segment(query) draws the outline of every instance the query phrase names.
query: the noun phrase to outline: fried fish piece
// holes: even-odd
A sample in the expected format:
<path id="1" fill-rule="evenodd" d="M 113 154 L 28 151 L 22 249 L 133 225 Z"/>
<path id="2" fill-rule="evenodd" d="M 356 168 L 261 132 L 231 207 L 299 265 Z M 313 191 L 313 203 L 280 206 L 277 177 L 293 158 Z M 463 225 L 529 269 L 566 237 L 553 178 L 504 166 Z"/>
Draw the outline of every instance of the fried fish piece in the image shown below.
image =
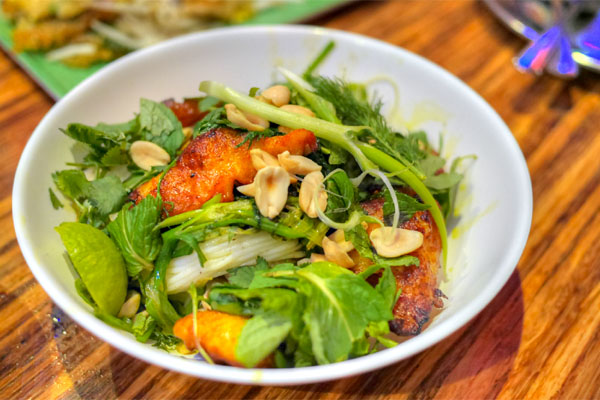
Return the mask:
<path id="1" fill-rule="evenodd" d="M 236 357 L 236 347 L 243 328 L 248 321 L 248 318 L 217 311 L 208 310 L 204 311 L 198 311 L 196 315 L 197 321 L 195 334 L 193 320 L 195 314 L 190 314 L 178 320 L 173 327 L 173 334 L 182 340 L 187 348 L 191 350 L 196 349 L 199 345 L 205 350 L 214 361 L 234 366 L 244 367 Z M 257 367 L 268 368 L 273 366 L 273 356 L 269 355 L 257 365 Z"/>
<path id="2" fill-rule="evenodd" d="M 312 132 L 302 129 L 295 130 L 285 135 L 266 138 L 254 141 L 250 147 L 245 144 L 238 146 L 244 141 L 244 136 L 234 130 L 227 128 L 219 128 L 194 138 L 180 156 L 175 166 L 166 173 L 161 183 L 161 194 L 165 204 L 170 205 L 169 214 L 174 215 L 200 208 L 207 201 L 217 194 L 221 194 L 223 202 L 233 201 L 234 184 L 246 185 L 252 182 L 257 172 L 252 165 L 250 153 L 250 149 L 259 148 L 275 156 L 287 150 L 293 155 L 305 155 L 317 149 L 316 137 Z M 149 195 L 156 196 L 159 175 L 139 187 L 130 194 L 130 198 L 137 203 Z"/>
<path id="3" fill-rule="evenodd" d="M 53 20 L 43 21 L 35 24 L 25 20 L 20 20 L 17 24 L 13 32 L 14 50 L 18 52 L 30 50 L 35 51 L 42 50 L 46 50 L 65 45 L 88 30 L 91 22 L 91 18 L 84 17 L 73 20 L 64 21 L 60 20 Z"/>
<path id="4" fill-rule="evenodd" d="M 422 233 L 424 237 L 423 246 L 409 254 L 418 258 L 420 262 L 420 266 L 410 266 L 394 268 L 392 270 L 397 282 L 397 287 L 403 291 L 393 309 L 394 319 L 390 323 L 390 330 L 399 335 L 416 335 L 420 333 L 423 327 L 428 321 L 433 307 L 442 307 L 441 292 L 437 287 L 437 279 L 440 268 L 440 257 L 442 248 L 440 235 L 430 211 L 419 211 L 409 220 L 401 224 L 401 228 L 418 231 Z M 366 213 L 383 221 L 383 198 L 377 198 L 362 203 L 362 208 Z M 369 233 L 379 225 L 371 223 L 367 229 Z"/>

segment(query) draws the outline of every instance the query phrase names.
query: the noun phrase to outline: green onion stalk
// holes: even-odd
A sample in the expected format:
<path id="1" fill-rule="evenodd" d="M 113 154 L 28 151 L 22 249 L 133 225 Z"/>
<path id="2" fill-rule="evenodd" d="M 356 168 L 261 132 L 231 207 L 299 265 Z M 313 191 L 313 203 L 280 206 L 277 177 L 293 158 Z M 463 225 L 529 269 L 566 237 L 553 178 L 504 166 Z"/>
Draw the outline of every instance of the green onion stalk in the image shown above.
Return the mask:
<path id="1" fill-rule="evenodd" d="M 442 244 L 442 259 L 445 266 L 447 258 L 447 232 L 444 217 L 439 205 L 431 193 L 419 178 L 404 164 L 382 151 L 355 139 L 351 133 L 371 128 L 367 126 L 348 126 L 286 111 L 238 92 L 220 83 L 212 81 L 203 81 L 198 89 L 208 95 L 218 98 L 224 102 L 233 104 L 240 109 L 258 116 L 274 123 L 294 129 L 306 129 L 312 131 L 317 137 L 335 144 L 349 152 L 355 159 L 363 171 L 379 167 L 391 173 L 399 178 L 412 188 L 425 204 L 430 206 L 431 213 L 440 233 Z"/>

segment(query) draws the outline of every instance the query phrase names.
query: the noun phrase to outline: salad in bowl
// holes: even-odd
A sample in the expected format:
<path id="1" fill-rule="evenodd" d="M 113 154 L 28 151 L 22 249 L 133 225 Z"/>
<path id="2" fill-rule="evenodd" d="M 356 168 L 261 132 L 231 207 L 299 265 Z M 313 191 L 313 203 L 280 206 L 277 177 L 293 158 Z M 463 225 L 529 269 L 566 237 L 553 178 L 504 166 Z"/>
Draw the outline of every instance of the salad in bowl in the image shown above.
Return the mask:
<path id="1" fill-rule="evenodd" d="M 197 97 L 157 101 L 141 98 L 137 115 L 120 124 L 69 124 L 61 131 L 73 140 L 78 159 L 52 174 L 51 202 L 55 208 L 71 207 L 75 221 L 65 221 L 56 227 L 74 270 L 76 290 L 102 321 L 166 350 L 210 362 L 242 367 L 302 367 L 339 362 L 395 346 L 404 338 L 420 334 L 446 299 L 439 287 L 447 257 L 448 239 L 446 220 L 452 213 L 461 175 L 461 162 L 471 156 L 447 160 L 441 156 L 443 142 L 433 145 L 424 131 L 399 132 L 382 116 L 382 101 L 363 84 L 313 72 L 335 45 L 332 41 L 301 75 L 279 67 L 277 82 L 242 94 L 221 82 L 201 81 Z"/>

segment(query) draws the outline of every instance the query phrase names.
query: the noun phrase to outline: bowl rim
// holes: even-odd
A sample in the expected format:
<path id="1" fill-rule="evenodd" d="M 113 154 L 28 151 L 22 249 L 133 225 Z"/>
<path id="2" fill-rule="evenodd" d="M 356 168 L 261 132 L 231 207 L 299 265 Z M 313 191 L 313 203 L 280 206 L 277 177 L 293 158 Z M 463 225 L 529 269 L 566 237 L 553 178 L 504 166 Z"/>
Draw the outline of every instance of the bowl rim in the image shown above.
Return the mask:
<path id="1" fill-rule="evenodd" d="M 511 132 L 501 118 L 481 96 L 452 74 L 429 60 L 396 46 L 358 34 L 332 29 L 299 25 L 257 25 L 259 26 L 229 27 L 181 36 L 123 57 L 113 62 L 85 80 L 55 104 L 38 125 L 29 139 L 18 163 L 13 188 L 13 221 L 17 239 L 26 262 L 35 277 L 52 300 L 74 320 L 88 331 L 121 351 L 154 365 L 196 377 L 217 381 L 242 384 L 285 385 L 314 383 L 347 377 L 371 371 L 410 357 L 439 342 L 459 329 L 472 319 L 497 295 L 513 272 L 521 256 L 530 231 L 533 208 L 532 188 L 528 168 L 520 148 Z M 423 68 L 424 73 L 433 72 L 439 75 L 456 89 L 463 92 L 479 109 L 490 123 L 503 133 L 500 138 L 505 142 L 515 166 L 515 192 L 521 195 L 519 202 L 523 206 L 520 218 L 514 221 L 514 235 L 505 255 L 492 278 L 475 298 L 455 313 L 452 318 L 442 321 L 433 329 L 429 329 L 407 341 L 411 346 L 399 346 L 369 355 L 333 364 L 292 369 L 246 369 L 228 366 L 212 365 L 176 356 L 122 336 L 117 330 L 98 319 L 91 312 L 60 289 L 60 285 L 39 261 L 26 237 L 27 224 L 22 217 L 25 211 L 23 199 L 27 194 L 27 186 L 24 179 L 28 166 L 32 164 L 38 141 L 49 128 L 53 119 L 57 115 L 89 87 L 136 59 L 159 53 L 173 44 L 182 44 L 222 37 L 266 33 L 313 35 L 326 35 L 334 40 L 349 41 L 385 52 L 398 53 Z"/>

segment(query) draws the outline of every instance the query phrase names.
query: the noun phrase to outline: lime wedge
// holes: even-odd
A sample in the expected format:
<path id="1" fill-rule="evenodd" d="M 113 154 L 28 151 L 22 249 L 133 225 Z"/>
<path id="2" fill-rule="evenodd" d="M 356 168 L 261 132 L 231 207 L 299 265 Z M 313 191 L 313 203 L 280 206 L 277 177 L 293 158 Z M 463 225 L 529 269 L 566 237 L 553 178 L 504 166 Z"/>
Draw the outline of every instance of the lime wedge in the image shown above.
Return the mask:
<path id="1" fill-rule="evenodd" d="M 128 280 L 124 261 L 121 254 L 111 239 L 100 230 L 86 224 L 74 222 L 66 222 L 55 228 L 61 238 L 75 269 L 100 310 L 111 315 L 116 315 L 124 302 L 126 296 Z"/>

